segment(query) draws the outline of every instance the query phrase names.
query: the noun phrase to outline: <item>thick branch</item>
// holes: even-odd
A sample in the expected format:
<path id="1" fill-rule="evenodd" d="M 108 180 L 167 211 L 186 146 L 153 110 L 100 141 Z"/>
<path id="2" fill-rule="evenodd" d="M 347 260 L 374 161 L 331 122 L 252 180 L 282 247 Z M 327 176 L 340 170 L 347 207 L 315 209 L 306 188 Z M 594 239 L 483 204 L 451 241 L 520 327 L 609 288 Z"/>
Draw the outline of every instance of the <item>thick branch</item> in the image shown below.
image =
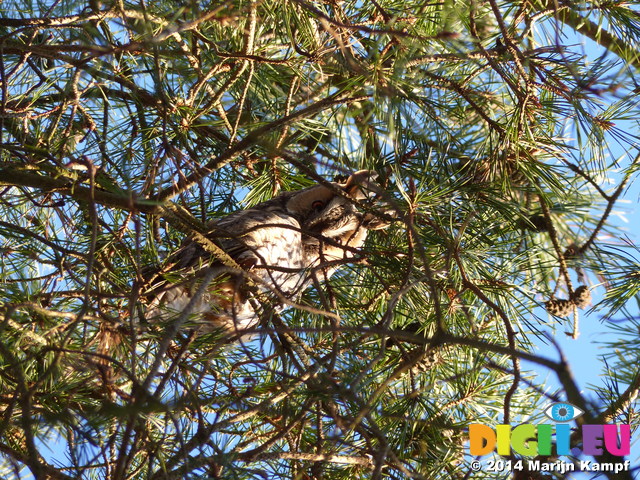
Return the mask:
<path id="1" fill-rule="evenodd" d="M 56 176 L 48 176 L 18 167 L 6 166 L 0 168 L 0 186 L 18 186 L 34 188 L 43 193 L 54 192 L 70 197 L 77 201 L 84 203 L 92 200 L 102 205 L 128 210 L 135 210 L 151 214 L 160 212 L 160 206 L 158 202 L 137 198 L 134 192 L 121 191 L 116 193 L 98 189 L 93 190 L 87 185 L 83 185 L 84 179 L 77 179 L 71 176 L 60 175 Z"/>

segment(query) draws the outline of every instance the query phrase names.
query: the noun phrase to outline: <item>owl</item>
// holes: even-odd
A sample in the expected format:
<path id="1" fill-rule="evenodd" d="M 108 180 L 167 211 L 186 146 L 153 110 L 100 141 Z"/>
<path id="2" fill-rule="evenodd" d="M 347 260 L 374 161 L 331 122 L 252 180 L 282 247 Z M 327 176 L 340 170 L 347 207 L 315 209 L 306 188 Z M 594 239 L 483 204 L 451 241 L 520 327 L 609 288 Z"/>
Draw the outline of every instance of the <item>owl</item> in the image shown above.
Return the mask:
<path id="1" fill-rule="evenodd" d="M 305 289 L 315 281 L 324 282 L 339 268 L 355 256 L 363 245 L 369 231 L 386 227 L 388 223 L 371 213 L 363 212 L 356 203 L 371 205 L 379 188 L 374 183 L 377 174 L 364 170 L 350 175 L 345 181 L 317 185 L 300 190 L 284 192 L 270 200 L 211 222 L 207 227 L 206 242 L 191 238 L 186 240 L 178 251 L 171 255 L 164 266 L 149 280 L 151 301 L 145 317 L 151 322 L 178 319 L 203 332 L 220 331 L 229 335 L 238 335 L 257 326 L 260 321 L 261 306 L 266 300 L 275 301 L 282 306 L 297 300 Z M 220 256 L 210 245 L 218 246 L 225 254 Z"/>

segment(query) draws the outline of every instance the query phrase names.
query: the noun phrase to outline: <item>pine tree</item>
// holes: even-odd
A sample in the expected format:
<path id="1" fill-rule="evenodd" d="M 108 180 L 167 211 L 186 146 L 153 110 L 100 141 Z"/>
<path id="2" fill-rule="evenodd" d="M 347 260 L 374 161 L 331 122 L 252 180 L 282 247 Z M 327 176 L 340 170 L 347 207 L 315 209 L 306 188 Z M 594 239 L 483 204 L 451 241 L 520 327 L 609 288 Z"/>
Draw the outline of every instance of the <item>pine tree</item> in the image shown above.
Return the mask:
<path id="1" fill-rule="evenodd" d="M 0 440 L 1 478 L 217 479 L 399 479 L 538 478 L 540 473 L 473 471 L 467 443 L 468 424 L 544 423 L 543 408 L 553 401 L 567 401 L 585 411 L 575 424 L 638 423 L 640 321 L 633 311 L 640 287 L 637 246 L 614 226 L 613 213 L 638 173 L 638 2 L 480 2 L 249 0 L 218 2 L 26 2 L 7 0 L 0 5 Z M 206 335 L 136 322 L 147 307 L 139 287 L 145 268 L 158 263 L 207 222 L 278 194 L 363 168 L 378 172 L 389 228 L 372 233 L 358 260 L 326 283 L 308 290 L 296 306 L 265 315 L 258 340 L 230 344 L 214 333 Z M 593 322 L 600 318 L 617 332 L 598 361 L 608 382 L 581 392 L 553 337 L 580 334 L 580 315 Z M 548 392 L 542 371 L 557 379 L 562 388 Z M 626 471 L 607 478 L 634 478 Z M 533 348 L 546 340 L 547 350 Z"/>

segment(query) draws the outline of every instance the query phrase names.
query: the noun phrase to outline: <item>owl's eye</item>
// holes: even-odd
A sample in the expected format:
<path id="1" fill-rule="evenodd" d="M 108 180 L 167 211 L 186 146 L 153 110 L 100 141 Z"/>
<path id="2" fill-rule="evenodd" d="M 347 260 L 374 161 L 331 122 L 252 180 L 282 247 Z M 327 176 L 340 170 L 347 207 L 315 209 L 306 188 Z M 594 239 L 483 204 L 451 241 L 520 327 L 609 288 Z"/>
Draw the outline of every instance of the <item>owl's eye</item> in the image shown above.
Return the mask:
<path id="1" fill-rule="evenodd" d="M 325 204 L 326 203 L 321 200 L 315 200 L 311 205 L 313 210 L 318 211 L 322 210 L 324 208 Z"/>

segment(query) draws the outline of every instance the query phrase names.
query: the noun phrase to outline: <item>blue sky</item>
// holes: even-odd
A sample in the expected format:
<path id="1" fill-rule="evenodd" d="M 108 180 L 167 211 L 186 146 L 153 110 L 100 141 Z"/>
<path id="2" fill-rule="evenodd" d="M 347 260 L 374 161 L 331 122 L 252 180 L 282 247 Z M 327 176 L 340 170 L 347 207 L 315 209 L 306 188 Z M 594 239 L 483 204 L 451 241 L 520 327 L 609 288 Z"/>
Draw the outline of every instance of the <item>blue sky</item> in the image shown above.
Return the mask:
<path id="1" fill-rule="evenodd" d="M 601 356 L 610 349 L 603 348 L 603 342 L 620 339 L 620 332 L 614 329 L 626 326 L 622 314 L 613 316 L 621 320 L 616 324 L 603 318 L 605 310 L 597 307 L 606 292 L 606 287 L 598 284 L 598 279 L 592 274 L 587 274 L 587 284 L 592 288 L 593 308 L 579 311 L 579 337 L 575 339 L 564 333 L 572 330 L 573 318 L 569 317 L 547 330 L 562 351 L 585 398 L 594 405 L 602 404 L 593 388 L 606 386 L 610 380 L 605 373 L 605 364 Z M 608 221 L 619 230 L 615 236 L 603 233 L 600 238 L 607 244 L 623 244 L 625 237 L 636 245 L 640 245 L 640 187 L 633 177 L 628 188 L 616 204 Z M 605 53 L 603 49 L 590 40 L 575 35 L 574 31 L 568 27 L 559 32 L 554 27 L 546 29 L 542 26 L 536 33 L 540 46 L 552 45 L 559 41 L 572 52 L 577 52 L 594 62 Z M 635 151 L 611 136 L 604 149 L 608 151 L 607 161 L 612 163 L 616 159 L 621 159 L 620 165 L 624 167 L 638 154 L 637 145 Z M 554 372 L 530 363 L 522 362 L 523 370 L 532 370 L 539 375 L 538 385 L 546 378 L 545 387 L 549 393 L 563 390 Z M 624 131 L 628 138 L 639 135 L 638 120 L 639 115 L 631 113 L 630 118 L 615 121 L 615 127 Z M 555 346 L 531 335 L 530 339 L 535 340 L 536 354 L 555 360 L 560 359 Z M 631 467 L 640 467 L 640 432 L 632 434 Z M 621 178 L 614 170 L 610 170 L 608 179 L 603 177 L 601 187 L 607 191 L 614 190 Z M 565 473 L 567 479 L 582 480 L 596 478 L 596 473 Z M 640 316 L 640 310 L 635 302 L 627 304 L 629 314 Z M 616 100 L 616 93 L 602 98 L 602 108 L 606 109 L 607 105 Z M 547 314 L 541 309 L 534 313 L 543 319 Z M 571 121 L 568 120 L 569 135 L 573 136 Z M 575 146 L 578 152 L 583 148 L 576 139 Z M 626 85 L 617 92 L 623 96 Z M 615 72 L 611 72 L 611 82 L 615 81 Z M 639 112 L 636 104 L 631 112 Z M 640 473 L 636 472 L 633 478 L 640 478 Z M 535 416 L 543 412 L 530 412 Z M 625 385 L 621 385 L 620 390 L 624 391 Z"/>
<path id="2" fill-rule="evenodd" d="M 605 374 L 605 365 L 601 356 L 611 349 L 605 349 L 602 343 L 620 338 L 620 332 L 613 330 L 624 324 L 623 314 L 613 315 L 614 323 L 604 318 L 605 310 L 597 307 L 606 292 L 606 286 L 597 284 L 597 279 L 592 275 L 588 275 L 588 284 L 592 287 L 593 307 L 579 312 L 579 337 L 574 339 L 564 333 L 572 330 L 573 317 L 567 318 L 552 331 L 553 337 L 569 364 L 575 379 L 585 397 L 595 405 L 601 404 L 591 386 L 605 386 L 610 379 Z M 609 219 L 610 224 L 618 229 L 618 235 L 613 237 L 608 234 L 602 234 L 602 240 L 610 244 L 623 244 L 625 240 L 630 240 L 635 245 L 640 245 L 640 187 L 634 177 L 622 197 L 616 204 Z M 611 140 L 608 145 L 610 160 L 622 158 L 621 166 L 627 165 L 638 152 Z M 525 363 L 522 367 L 534 370 L 547 379 L 546 386 L 550 392 L 560 389 L 560 385 L 554 373 L 534 365 Z M 559 359 L 556 347 L 539 339 L 536 343 L 538 354 L 555 360 Z M 640 467 L 640 436 L 637 431 L 632 437 L 632 450 L 630 458 L 632 467 Z M 639 134 L 637 121 L 626 120 L 616 122 L 616 127 L 635 137 Z M 577 46 L 589 58 L 596 58 L 602 50 L 590 41 Z M 566 478 L 580 480 L 595 478 L 596 473 L 568 473 Z M 615 171 L 611 171 L 609 188 L 604 182 L 602 186 L 606 190 L 613 190 L 620 180 Z M 633 300 L 626 307 L 631 315 L 640 316 L 640 311 Z M 640 473 L 635 472 L 634 478 L 640 478 Z"/>

